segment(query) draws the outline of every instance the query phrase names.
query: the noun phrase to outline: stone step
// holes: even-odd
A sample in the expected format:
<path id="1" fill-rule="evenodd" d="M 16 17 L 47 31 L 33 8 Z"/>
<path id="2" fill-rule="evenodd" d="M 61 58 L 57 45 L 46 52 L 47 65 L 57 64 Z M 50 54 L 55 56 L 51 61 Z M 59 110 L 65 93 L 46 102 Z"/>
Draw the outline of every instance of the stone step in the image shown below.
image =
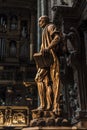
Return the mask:
<path id="1" fill-rule="evenodd" d="M 34 127 L 24 128 L 21 130 L 77 130 L 77 127 L 75 126 L 71 127 Z"/>

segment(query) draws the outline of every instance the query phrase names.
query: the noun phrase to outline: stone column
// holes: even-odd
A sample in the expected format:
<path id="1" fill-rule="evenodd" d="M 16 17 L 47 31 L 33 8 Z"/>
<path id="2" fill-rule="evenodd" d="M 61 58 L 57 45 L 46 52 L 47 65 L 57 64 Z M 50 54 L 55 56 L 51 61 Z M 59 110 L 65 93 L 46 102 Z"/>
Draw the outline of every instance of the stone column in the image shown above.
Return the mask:
<path id="1" fill-rule="evenodd" d="M 85 45 L 85 49 L 86 61 L 86 66 L 87 64 L 87 30 L 85 31 L 84 32 L 84 37 Z"/>
<path id="2" fill-rule="evenodd" d="M 33 13 L 31 13 L 31 21 L 30 34 L 30 48 L 29 46 L 30 50 L 30 61 L 32 61 L 33 57 L 33 50 L 35 37 L 34 35 L 35 33 L 35 21 L 36 21 L 35 17 Z"/>
<path id="3" fill-rule="evenodd" d="M 81 26 L 80 24 L 81 33 L 80 37 L 81 41 L 81 49 L 80 47 L 81 51 L 81 63 L 80 61 L 81 71 L 79 68 L 80 73 L 79 71 L 80 75 L 79 73 L 80 83 L 80 89 L 79 87 L 80 95 L 81 105 L 80 120 L 81 120 L 80 123 L 81 126 L 87 128 L 87 28 L 85 22 L 82 22 Z"/>
<path id="4" fill-rule="evenodd" d="M 86 112 L 87 115 L 87 89 L 86 84 L 87 86 L 87 79 L 86 81 L 87 78 L 87 29 L 85 24 L 85 28 L 86 30 L 84 30 L 84 42 L 85 46 L 84 44 L 84 50 L 82 51 L 85 51 L 84 56 L 83 58 L 82 56 L 82 66 L 83 76 L 82 74 L 83 82 L 82 88 L 83 90 L 83 96 L 84 104 L 84 108 Z"/>
<path id="5" fill-rule="evenodd" d="M 38 20 L 41 15 L 41 0 L 37 0 L 37 51 L 41 50 L 40 49 L 41 39 L 41 30 L 39 26 L 38 25 Z"/>
<path id="6" fill-rule="evenodd" d="M 47 15 L 47 4 L 46 0 L 41 0 L 41 15 Z"/>
<path id="7" fill-rule="evenodd" d="M 79 88 L 80 92 L 80 96 L 81 104 L 81 111 L 83 116 L 85 112 L 85 116 L 87 116 L 87 87 L 86 86 L 87 82 L 86 78 L 87 80 L 87 31 L 85 23 L 84 25 L 83 23 L 84 27 L 85 28 L 81 28 L 81 34 L 82 32 L 81 39 L 81 63 L 80 61 L 81 70 L 80 71 L 81 75 L 79 75 L 80 79 L 80 90 Z"/>

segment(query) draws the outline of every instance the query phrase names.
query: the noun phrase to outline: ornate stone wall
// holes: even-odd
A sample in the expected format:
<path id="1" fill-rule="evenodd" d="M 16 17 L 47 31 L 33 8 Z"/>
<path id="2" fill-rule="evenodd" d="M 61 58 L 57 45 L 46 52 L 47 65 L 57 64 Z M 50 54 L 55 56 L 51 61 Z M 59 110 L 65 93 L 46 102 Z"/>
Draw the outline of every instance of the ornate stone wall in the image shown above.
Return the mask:
<path id="1" fill-rule="evenodd" d="M 85 119 L 87 108 L 86 103 L 87 105 L 86 99 L 87 101 L 87 91 L 86 87 L 87 81 L 86 82 L 87 70 L 86 59 L 87 55 L 86 44 L 86 30 L 87 17 L 86 13 L 87 7 L 87 1 L 85 0 L 80 1 L 76 0 L 78 1 L 71 1 L 73 2 L 73 6 L 74 8 L 62 6 L 57 6 L 57 5 L 52 8 L 55 11 L 54 16 L 54 21 L 57 25 L 58 27 L 59 18 L 60 14 L 59 16 L 60 13 L 62 18 L 60 23 L 62 22 L 64 23 L 60 25 L 65 27 L 63 27 L 63 32 L 67 33 L 71 30 L 70 29 L 72 26 L 77 30 L 79 38 L 79 41 L 76 42 L 79 44 L 80 53 L 79 54 L 79 58 L 80 58 L 75 64 L 75 60 L 72 60 L 72 64 L 73 76 L 78 77 L 77 78 L 78 80 L 78 84 L 76 88 L 77 81 L 75 79 L 75 84 L 71 85 L 72 87 L 65 85 L 67 86 L 66 88 L 70 90 L 67 90 L 67 97 L 71 100 L 69 104 L 69 101 L 67 105 L 69 105 L 68 108 L 71 112 L 72 114 L 68 116 L 73 116 L 74 118 L 74 115 L 77 116 L 79 112 L 79 118 L 80 116 L 84 119 Z M 77 105 L 73 104 L 73 101 L 76 102 Z M 74 55 L 72 54 L 72 58 L 75 58 Z M 73 93 L 78 96 L 73 96 Z M 77 94 L 74 93 L 74 91 L 76 92 L 77 90 Z M 71 84 L 71 80 L 70 82 L 69 86 Z M 71 78 L 73 79 L 75 77 Z M 75 88 L 76 90 L 76 91 L 74 90 Z M 73 113 L 74 111 L 75 113 L 75 114 Z M 71 98 L 74 97 L 73 99 Z M 77 8 L 77 12 L 76 10 Z M 76 57 L 78 57 L 77 55 Z M 77 115 L 76 113 L 77 111 Z"/>

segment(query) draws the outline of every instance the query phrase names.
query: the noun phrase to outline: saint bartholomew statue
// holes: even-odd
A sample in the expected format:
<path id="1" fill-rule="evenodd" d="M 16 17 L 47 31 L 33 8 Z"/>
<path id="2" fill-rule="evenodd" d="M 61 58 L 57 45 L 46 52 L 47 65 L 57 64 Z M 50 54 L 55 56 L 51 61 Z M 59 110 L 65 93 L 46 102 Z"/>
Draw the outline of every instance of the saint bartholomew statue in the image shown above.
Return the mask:
<path id="1" fill-rule="evenodd" d="M 55 51 L 60 41 L 60 38 L 59 33 L 55 25 L 54 24 L 49 22 L 49 20 L 48 16 L 44 16 L 46 15 L 40 17 L 38 23 L 39 21 L 39 25 L 42 29 L 42 41 L 41 45 L 40 52 L 42 55 L 42 56 L 46 56 L 46 55 L 49 51 L 50 53 L 51 54 L 53 58 L 53 62 L 50 66 L 41 68 L 37 66 L 37 70 L 38 68 L 37 73 L 35 79 L 36 82 L 38 87 L 38 92 L 40 100 L 40 107 L 39 105 L 38 110 L 42 110 L 44 109 L 48 110 L 52 109 L 55 112 L 59 110 L 59 99 L 60 91 L 59 93 L 60 89 L 60 78 L 59 78 L 60 76 L 59 61 Z M 49 61 L 51 59 L 48 59 L 48 63 Z"/>

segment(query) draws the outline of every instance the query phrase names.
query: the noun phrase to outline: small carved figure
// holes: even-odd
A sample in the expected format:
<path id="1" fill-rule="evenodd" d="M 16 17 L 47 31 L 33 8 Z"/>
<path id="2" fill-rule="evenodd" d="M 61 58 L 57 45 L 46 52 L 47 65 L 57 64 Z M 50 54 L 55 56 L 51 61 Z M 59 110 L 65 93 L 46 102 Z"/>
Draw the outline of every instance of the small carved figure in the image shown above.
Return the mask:
<path id="1" fill-rule="evenodd" d="M 3 124 L 4 120 L 4 116 L 1 110 L 0 113 L 0 124 Z"/>
<path id="2" fill-rule="evenodd" d="M 59 73 L 60 69 L 59 68 L 59 61 L 57 56 L 55 50 L 58 45 L 60 41 L 60 39 L 59 32 L 54 24 L 49 22 L 49 20 L 48 16 L 44 16 L 46 15 L 39 17 L 39 26 L 43 29 L 42 34 L 42 42 L 40 52 L 44 58 L 45 60 L 45 56 L 46 58 L 48 53 L 50 53 L 51 54 L 53 58 L 53 62 L 50 66 L 46 66 L 42 68 L 43 67 L 39 68 L 41 67 L 36 63 L 37 69 L 38 69 L 35 79 L 36 82 L 38 87 L 38 91 L 40 99 L 40 107 L 39 105 L 38 110 L 43 110 L 45 108 L 47 110 L 53 109 L 54 112 L 58 112 L 59 110 L 59 102 L 60 88 L 59 81 L 60 83 Z M 49 57 L 47 62 L 49 62 L 50 58 L 49 60 Z"/>
<path id="3" fill-rule="evenodd" d="M 12 114 L 11 116 L 12 112 L 11 108 L 7 107 L 7 109 L 5 111 L 5 123 L 7 126 L 11 125 L 12 121 Z"/>

